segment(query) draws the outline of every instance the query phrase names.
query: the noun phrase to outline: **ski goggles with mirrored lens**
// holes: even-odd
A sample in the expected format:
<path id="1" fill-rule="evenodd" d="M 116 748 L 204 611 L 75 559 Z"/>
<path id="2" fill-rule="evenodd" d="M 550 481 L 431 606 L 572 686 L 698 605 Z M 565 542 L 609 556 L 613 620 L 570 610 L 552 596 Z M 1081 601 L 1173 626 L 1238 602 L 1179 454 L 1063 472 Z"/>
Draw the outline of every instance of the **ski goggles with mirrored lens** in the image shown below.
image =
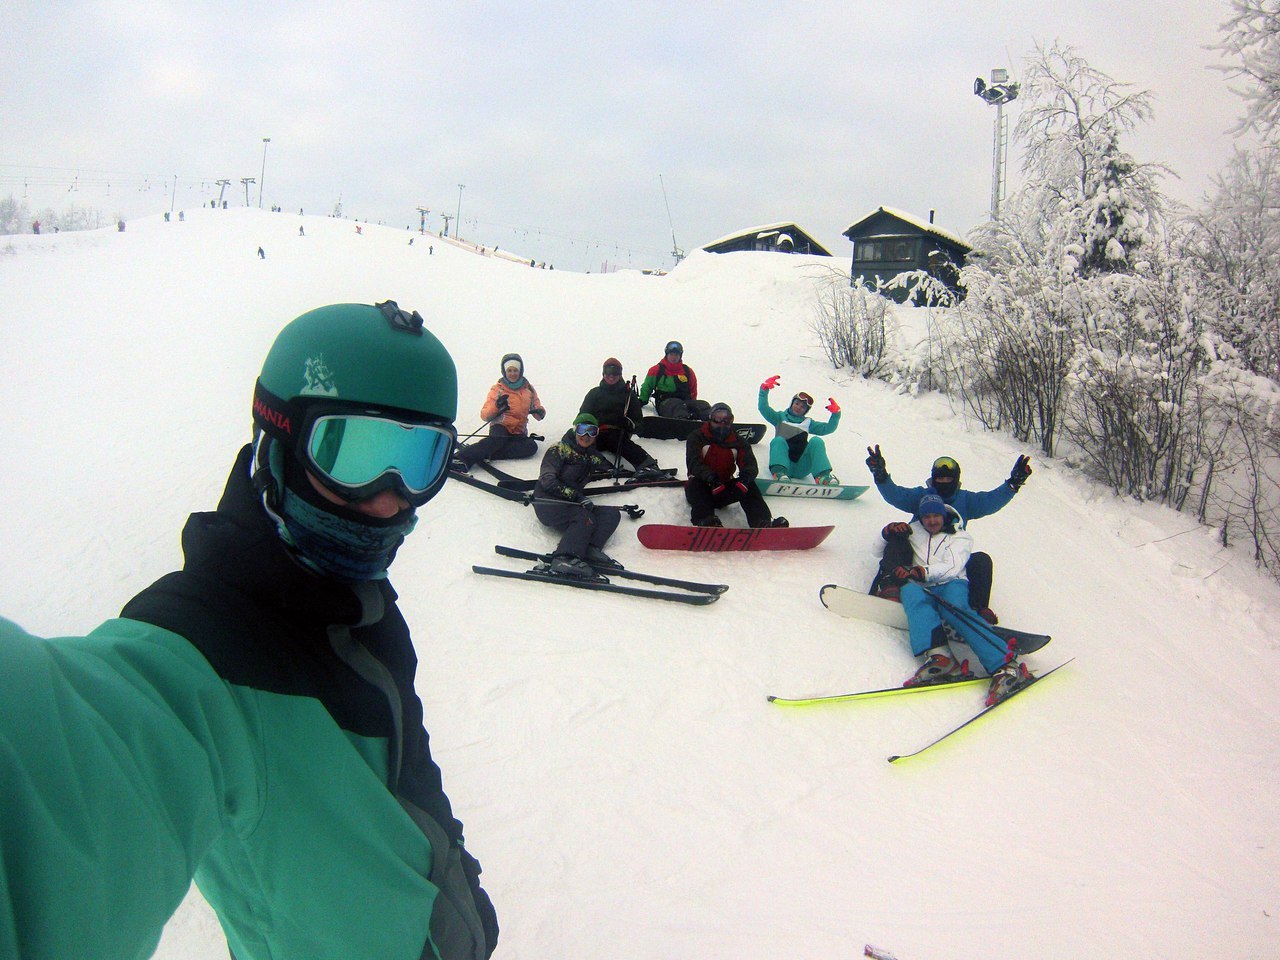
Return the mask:
<path id="1" fill-rule="evenodd" d="M 683 353 L 683 348 L 680 342 L 672 341 L 667 344 L 664 352 L 665 354 L 676 353 L 682 355 Z"/>
<path id="2" fill-rule="evenodd" d="M 960 471 L 957 461 L 949 457 L 940 457 L 934 461 L 931 472 L 935 475 L 941 475 L 958 476 Z"/>
<path id="3" fill-rule="evenodd" d="M 304 426 L 299 452 L 305 464 L 327 488 L 350 502 L 365 499 L 385 489 L 396 487 L 415 506 L 427 502 L 445 479 L 456 435 L 452 426 L 408 422 L 369 413 L 321 412 L 314 415 Z"/>
<path id="4" fill-rule="evenodd" d="M 597 437 L 600 428 L 596 425 L 588 423 L 580 423 L 575 426 L 576 435 L 582 437 Z"/>
<path id="5" fill-rule="evenodd" d="M 806 409 L 810 409 L 814 404 L 814 398 L 804 392 L 800 392 L 791 399 L 794 404 L 797 401 L 801 402 L 805 407 Z"/>

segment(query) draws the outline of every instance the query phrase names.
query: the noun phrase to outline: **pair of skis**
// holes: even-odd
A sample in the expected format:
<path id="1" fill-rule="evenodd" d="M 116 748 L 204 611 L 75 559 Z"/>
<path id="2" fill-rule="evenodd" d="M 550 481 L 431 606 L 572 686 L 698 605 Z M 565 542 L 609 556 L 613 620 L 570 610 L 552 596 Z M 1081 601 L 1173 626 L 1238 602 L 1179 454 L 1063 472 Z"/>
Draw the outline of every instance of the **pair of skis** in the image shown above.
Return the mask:
<path id="1" fill-rule="evenodd" d="M 975 677 L 916 686 L 903 686 L 836 695 L 793 699 L 768 695 L 768 701 L 781 706 L 806 706 L 871 699 L 975 685 L 988 682 L 989 677 Z M 980 719 L 1072 662 L 1073 658 L 1031 679 L 992 706 L 985 706 L 976 713 L 932 741 L 912 752 L 892 755 L 886 759 L 892 763 L 918 756 L 974 723 Z"/>
<path id="2" fill-rule="evenodd" d="M 473 565 L 473 572 L 485 575 L 567 586 L 577 588 L 694 605 L 706 605 L 714 602 L 728 589 L 728 585 L 704 583 L 643 573 L 606 565 L 592 565 L 594 576 L 590 579 L 550 573 L 551 554 L 545 554 L 499 545 L 494 548 L 499 555 L 515 559 L 535 561 L 543 565 L 522 571 Z M 637 587 L 612 582 L 612 577 L 650 584 L 652 587 Z M 654 589 L 653 587 L 667 587 L 672 589 Z"/>
<path id="3" fill-rule="evenodd" d="M 907 629 L 906 617 L 900 604 L 864 594 L 828 583 L 820 589 L 820 600 L 832 611 L 844 616 L 876 622 L 901 629 Z M 902 686 L 827 696 L 800 698 L 786 698 L 769 695 L 767 701 L 783 706 L 810 706 L 873 699 L 988 683 L 990 677 L 974 677 L 913 686 Z M 925 585 L 924 591 L 939 605 L 958 619 L 1007 643 L 1010 655 L 1019 655 L 1038 650 L 1050 642 L 1051 636 L 989 625 L 974 612 L 957 607 Z M 1045 679 L 1073 660 L 1069 660 L 1024 683 L 992 706 L 986 706 L 959 724 L 913 752 L 893 755 L 887 759 L 891 763 L 918 756 L 974 723 L 1004 703 Z"/>

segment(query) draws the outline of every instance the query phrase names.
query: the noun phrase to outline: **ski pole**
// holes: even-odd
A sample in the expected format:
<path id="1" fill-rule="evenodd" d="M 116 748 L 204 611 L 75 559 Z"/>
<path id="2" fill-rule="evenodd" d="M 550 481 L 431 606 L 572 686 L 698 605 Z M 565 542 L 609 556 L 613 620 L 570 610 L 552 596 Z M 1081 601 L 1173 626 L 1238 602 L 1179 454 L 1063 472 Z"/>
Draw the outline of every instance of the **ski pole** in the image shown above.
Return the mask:
<path id="1" fill-rule="evenodd" d="M 455 443 L 461 444 L 471 439 L 502 416 L 502 411 L 498 411 L 493 417 L 486 418 L 478 428 L 470 434 L 465 437 L 459 438 Z"/>
<path id="2" fill-rule="evenodd" d="M 1009 644 L 991 629 L 989 624 L 979 616 L 969 611 L 965 611 L 951 603 L 922 582 L 920 585 L 924 592 L 941 606 L 998 645 L 1008 650 Z"/>

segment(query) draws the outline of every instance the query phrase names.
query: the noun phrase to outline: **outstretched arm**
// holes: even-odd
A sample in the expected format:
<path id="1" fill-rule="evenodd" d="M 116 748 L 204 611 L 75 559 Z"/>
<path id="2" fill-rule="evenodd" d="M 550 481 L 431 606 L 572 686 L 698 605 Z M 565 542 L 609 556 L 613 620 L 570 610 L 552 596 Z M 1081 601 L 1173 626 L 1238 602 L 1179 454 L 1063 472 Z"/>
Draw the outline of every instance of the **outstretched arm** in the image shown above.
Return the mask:
<path id="1" fill-rule="evenodd" d="M 250 749 L 255 740 L 229 690 L 196 649 L 175 634 L 130 620 L 111 620 L 86 637 L 45 640 L 28 635 L 11 622 L 0 620 L 0 861 L 0 956 L 100 958 L 149 955 L 158 943 L 164 924 L 186 894 L 196 865 L 221 832 L 257 815 L 259 762 Z M 231 734 L 215 742 L 213 730 Z"/>

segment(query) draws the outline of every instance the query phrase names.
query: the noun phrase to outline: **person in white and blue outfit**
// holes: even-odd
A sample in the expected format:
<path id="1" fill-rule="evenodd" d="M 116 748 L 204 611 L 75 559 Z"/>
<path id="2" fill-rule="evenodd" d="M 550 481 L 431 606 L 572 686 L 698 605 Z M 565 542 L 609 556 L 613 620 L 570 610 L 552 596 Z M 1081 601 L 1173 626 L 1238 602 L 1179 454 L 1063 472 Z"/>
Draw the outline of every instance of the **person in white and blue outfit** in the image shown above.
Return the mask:
<path id="1" fill-rule="evenodd" d="M 946 605 L 961 611 L 968 610 L 969 585 L 964 572 L 973 548 L 973 538 L 964 527 L 963 517 L 934 493 L 923 496 L 917 507 L 918 519 L 910 523 L 890 523 L 882 533 L 887 542 L 905 538 L 912 551 L 911 567 L 901 566 L 894 572 L 904 583 L 899 596 L 907 616 L 913 653 L 926 659 L 904 686 L 915 686 L 960 679 L 969 674 L 967 661 L 959 660 L 948 643 L 953 635 L 968 645 L 992 678 L 987 701 L 990 706 L 1033 678 L 1028 669 L 1014 658 L 1008 644 L 977 617 L 959 615 Z"/>

